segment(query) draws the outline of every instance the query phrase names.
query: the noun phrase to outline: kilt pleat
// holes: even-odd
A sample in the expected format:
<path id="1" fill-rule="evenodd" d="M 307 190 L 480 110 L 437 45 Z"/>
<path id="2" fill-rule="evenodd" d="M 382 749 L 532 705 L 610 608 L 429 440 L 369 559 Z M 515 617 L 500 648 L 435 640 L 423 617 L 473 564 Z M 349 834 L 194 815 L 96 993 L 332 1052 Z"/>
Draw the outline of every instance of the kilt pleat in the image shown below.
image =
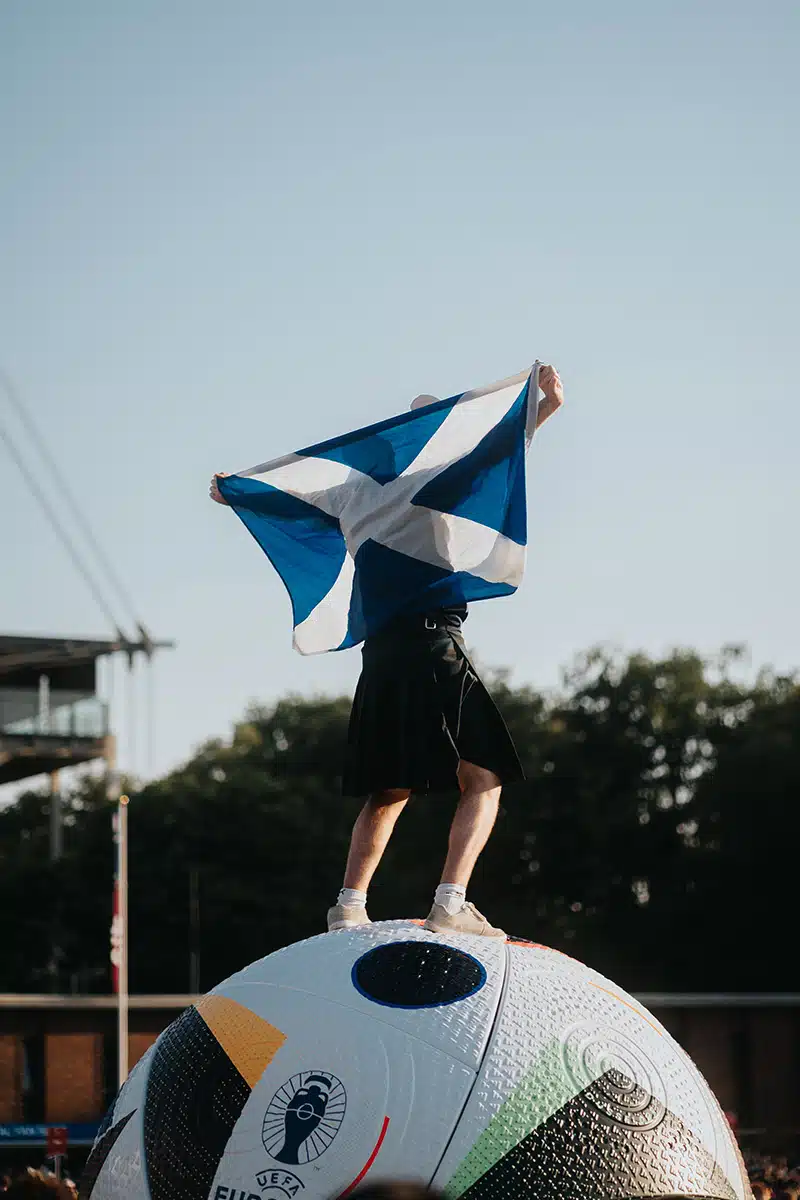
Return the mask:
<path id="1" fill-rule="evenodd" d="M 505 783 L 525 777 L 505 722 L 471 662 L 458 629 L 441 625 L 427 630 L 421 620 L 414 624 L 390 627 L 366 641 L 362 649 L 363 663 L 351 710 L 343 782 L 344 795 L 361 796 L 388 788 L 406 788 L 416 791 L 446 791 L 456 787 L 459 758 L 491 770 Z"/>

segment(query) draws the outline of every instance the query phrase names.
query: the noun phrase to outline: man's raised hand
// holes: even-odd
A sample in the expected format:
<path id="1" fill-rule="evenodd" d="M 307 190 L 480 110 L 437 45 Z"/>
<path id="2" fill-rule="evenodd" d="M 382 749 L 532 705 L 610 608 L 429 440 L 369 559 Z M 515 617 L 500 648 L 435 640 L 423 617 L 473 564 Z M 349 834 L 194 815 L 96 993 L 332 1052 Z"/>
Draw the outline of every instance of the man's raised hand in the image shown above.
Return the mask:
<path id="1" fill-rule="evenodd" d="M 209 494 L 211 499 L 220 504 L 227 505 L 228 501 L 223 497 L 219 489 L 218 480 L 227 476 L 228 473 L 218 472 L 213 477 L 209 489 Z"/>
<path id="2" fill-rule="evenodd" d="M 546 364 L 540 367 L 539 372 L 538 383 L 544 397 L 538 407 L 536 428 L 540 426 L 562 406 L 564 402 L 563 386 L 557 370 L 552 365 Z"/>

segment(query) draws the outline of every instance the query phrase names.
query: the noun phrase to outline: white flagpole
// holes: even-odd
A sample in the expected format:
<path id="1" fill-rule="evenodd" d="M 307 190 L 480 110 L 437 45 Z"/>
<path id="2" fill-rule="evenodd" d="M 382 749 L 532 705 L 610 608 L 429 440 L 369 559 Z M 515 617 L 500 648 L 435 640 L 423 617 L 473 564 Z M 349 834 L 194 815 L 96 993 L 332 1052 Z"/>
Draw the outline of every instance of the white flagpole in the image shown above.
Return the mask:
<path id="1" fill-rule="evenodd" d="M 128 1038 L 128 811 L 129 797 L 123 794 L 119 797 L 117 835 L 118 841 L 119 939 L 118 996 L 118 1085 L 120 1090 L 128 1077 L 129 1069 Z"/>

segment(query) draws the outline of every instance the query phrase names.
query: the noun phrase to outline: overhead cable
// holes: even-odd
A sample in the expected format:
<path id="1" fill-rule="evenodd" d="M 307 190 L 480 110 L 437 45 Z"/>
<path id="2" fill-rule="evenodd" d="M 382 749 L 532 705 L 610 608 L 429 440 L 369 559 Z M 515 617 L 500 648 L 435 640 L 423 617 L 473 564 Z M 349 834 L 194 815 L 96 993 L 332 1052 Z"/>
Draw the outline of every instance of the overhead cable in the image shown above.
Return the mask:
<path id="1" fill-rule="evenodd" d="M 49 472 L 62 494 L 78 526 L 121 603 L 135 626 L 142 627 L 128 592 L 122 583 L 54 458 L 50 452 L 46 442 L 25 405 L 19 392 L 6 372 L 0 368 L 0 381 L 12 406 L 47 467 Z"/>
<path id="2" fill-rule="evenodd" d="M 85 581 L 96 601 L 121 639 L 125 639 L 111 608 L 107 603 L 102 591 L 85 563 L 72 539 L 61 522 L 47 497 L 40 487 L 33 473 L 28 467 L 12 436 L 6 427 L 0 421 L 0 435 L 28 485 L 63 544 L 73 564 Z"/>

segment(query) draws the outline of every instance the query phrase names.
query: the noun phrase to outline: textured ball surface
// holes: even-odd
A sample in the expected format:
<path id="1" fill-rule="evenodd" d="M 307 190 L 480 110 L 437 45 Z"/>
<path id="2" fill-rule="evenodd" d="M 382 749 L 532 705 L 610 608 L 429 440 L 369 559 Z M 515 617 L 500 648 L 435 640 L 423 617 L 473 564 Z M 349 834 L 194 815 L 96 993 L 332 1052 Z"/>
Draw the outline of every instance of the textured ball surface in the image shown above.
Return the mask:
<path id="1" fill-rule="evenodd" d="M 416 1179 L 470 1200 L 627 1200 L 634 1197 L 704 1197 L 708 1200 L 748 1200 L 751 1195 L 737 1147 L 720 1107 L 690 1059 L 644 1007 L 594 971 L 545 946 L 462 935 L 436 935 L 411 922 L 394 921 L 322 935 L 271 954 L 228 979 L 178 1018 L 137 1065 L 101 1127 L 80 1192 L 83 1200 L 256 1200 L 345 1198 L 363 1180 Z"/>

